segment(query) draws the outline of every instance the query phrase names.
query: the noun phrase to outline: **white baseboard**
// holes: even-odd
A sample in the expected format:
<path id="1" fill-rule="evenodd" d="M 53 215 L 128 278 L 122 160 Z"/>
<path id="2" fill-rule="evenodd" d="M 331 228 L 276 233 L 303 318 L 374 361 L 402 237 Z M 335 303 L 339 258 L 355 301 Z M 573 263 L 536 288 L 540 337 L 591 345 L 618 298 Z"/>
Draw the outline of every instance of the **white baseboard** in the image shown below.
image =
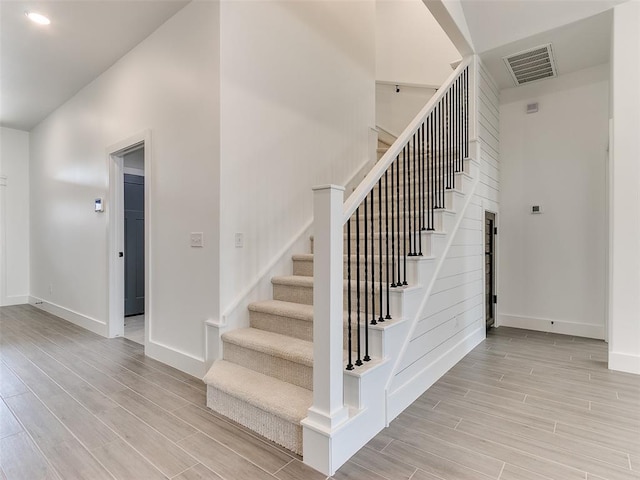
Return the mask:
<path id="1" fill-rule="evenodd" d="M 587 324 L 554 319 L 546 319 L 514 315 L 498 314 L 498 326 L 505 326 L 530 330 L 554 333 L 597 339 L 604 339 L 605 331 L 604 325 Z"/>
<path id="2" fill-rule="evenodd" d="M 150 339 L 145 345 L 145 355 L 193 376 L 199 378 L 203 378 L 206 372 L 204 358 L 200 358 L 166 345 L 154 341 Z"/>
<path id="3" fill-rule="evenodd" d="M 106 337 L 108 336 L 108 328 L 107 323 L 90 317 L 50 302 L 44 300 L 37 297 L 29 296 L 28 299 L 28 303 L 34 306 L 66 320 L 72 323 L 99 335 Z"/>
<path id="4" fill-rule="evenodd" d="M 640 375 L 640 355 L 633 355 L 615 352 L 609 352 L 608 363 L 608 369 L 629 373 Z"/>
<path id="5" fill-rule="evenodd" d="M 387 406 L 387 425 L 411 404 L 440 378 L 466 355 L 485 339 L 486 335 L 486 327 L 482 325 L 453 346 L 446 352 L 417 374 L 409 381 L 388 395 Z"/>
<path id="6" fill-rule="evenodd" d="M 0 305 L 1 306 L 6 306 L 21 305 L 29 303 L 29 296 L 27 295 L 18 295 L 14 296 L 8 296 L 4 299 Z"/>

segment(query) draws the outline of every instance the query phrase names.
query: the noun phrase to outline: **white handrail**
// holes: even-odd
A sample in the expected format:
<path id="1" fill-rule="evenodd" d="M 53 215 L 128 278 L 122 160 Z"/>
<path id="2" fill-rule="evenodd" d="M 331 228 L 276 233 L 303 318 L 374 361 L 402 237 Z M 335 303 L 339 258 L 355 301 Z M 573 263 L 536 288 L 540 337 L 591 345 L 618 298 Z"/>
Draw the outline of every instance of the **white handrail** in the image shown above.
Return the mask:
<path id="1" fill-rule="evenodd" d="M 381 158 L 369 173 L 352 193 L 344 203 L 343 212 L 343 225 L 347 222 L 358 207 L 391 165 L 396 158 L 411 139 L 414 133 L 434 109 L 463 70 L 471 64 L 473 57 L 471 56 L 463 60 L 447 79 L 441 87 L 409 125 L 405 129 L 394 143 Z"/>

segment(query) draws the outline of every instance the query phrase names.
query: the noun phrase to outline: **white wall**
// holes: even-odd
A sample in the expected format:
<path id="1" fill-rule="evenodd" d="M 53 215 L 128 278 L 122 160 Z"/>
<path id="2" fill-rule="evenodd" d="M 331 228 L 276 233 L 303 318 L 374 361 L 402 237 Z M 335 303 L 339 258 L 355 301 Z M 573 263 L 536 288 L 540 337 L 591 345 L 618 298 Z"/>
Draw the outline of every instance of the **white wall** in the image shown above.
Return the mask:
<path id="1" fill-rule="evenodd" d="M 452 72 L 450 64 L 461 59 L 461 56 L 428 9 L 421 0 L 406 0 L 400 1 L 378 0 L 376 4 L 376 80 L 398 83 L 404 83 L 439 87 Z"/>
<path id="2" fill-rule="evenodd" d="M 609 368 L 640 374 L 640 162 L 640 89 L 640 29 L 640 2 L 628 2 L 614 8 L 612 63 L 613 101 L 613 162 L 611 170 L 612 187 L 610 218 L 611 234 L 611 264 L 610 303 Z"/>
<path id="3" fill-rule="evenodd" d="M 267 2 L 222 2 L 221 10 L 221 156 L 220 293 L 222 316 L 260 273 L 278 257 L 281 250 L 312 219 L 312 186 L 331 182 L 343 185 L 369 156 L 369 132 L 375 121 L 375 3 L 356 1 L 337 2 L 317 1 L 302 2 L 271 1 Z M 234 248 L 235 232 L 244 233 L 244 248 Z M 261 299 L 271 294 L 268 274 L 264 279 L 267 288 L 260 291 Z M 286 258 L 280 273 L 291 273 L 290 258 Z M 304 237 L 302 251 L 309 252 L 309 239 Z M 237 309 L 239 315 L 246 314 L 246 307 L 242 303 Z"/>
<path id="4" fill-rule="evenodd" d="M 29 291 L 29 136 L 28 132 L 5 128 L 0 128 L 0 178 L 0 196 L 0 305 L 9 305 L 27 303 Z"/>
<path id="5" fill-rule="evenodd" d="M 376 83 L 376 125 L 383 128 L 398 137 L 426 104 L 436 91 L 436 89 L 423 87 L 405 86 L 399 87 L 401 92 L 396 92 L 395 85 Z"/>
<path id="6" fill-rule="evenodd" d="M 204 321 L 218 314 L 219 142 L 219 8 L 216 2 L 192 2 L 104 73 L 57 110 L 31 132 L 31 296 L 45 300 L 44 307 L 105 335 L 108 316 L 108 213 L 93 213 L 93 198 L 108 198 L 109 161 L 106 156 L 106 148 L 146 129 L 151 131 L 150 153 L 152 167 L 146 172 L 150 195 L 150 282 L 148 322 L 150 340 L 146 354 L 196 375 L 204 374 Z M 204 232 L 205 247 L 196 249 L 189 247 L 190 231 Z"/>
<path id="7" fill-rule="evenodd" d="M 501 91 L 500 125 L 502 204 L 499 235 L 500 246 L 498 324 L 524 328 L 600 338 L 604 338 L 607 237 L 606 212 L 606 166 L 608 135 L 608 113 L 609 65 L 602 65 L 526 86 Z M 539 111 L 533 114 L 526 114 L 526 104 L 538 101 Z M 543 213 L 538 215 L 530 214 L 531 205 L 540 205 Z"/>

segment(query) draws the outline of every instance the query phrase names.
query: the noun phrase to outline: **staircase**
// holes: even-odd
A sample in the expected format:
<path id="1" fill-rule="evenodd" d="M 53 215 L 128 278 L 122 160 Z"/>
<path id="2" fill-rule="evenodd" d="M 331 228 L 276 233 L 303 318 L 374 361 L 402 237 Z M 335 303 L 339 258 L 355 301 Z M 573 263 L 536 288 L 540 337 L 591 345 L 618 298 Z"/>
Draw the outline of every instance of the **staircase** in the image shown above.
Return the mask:
<path id="1" fill-rule="evenodd" d="M 249 326 L 222 333 L 223 355 L 213 365 L 205 377 L 208 407 L 305 458 L 307 464 L 307 450 L 303 448 L 303 435 L 309 449 L 330 451 L 328 463 L 321 459 L 309 464 L 330 475 L 398 413 L 389 406 L 388 389 L 430 290 L 433 279 L 446 255 L 449 241 L 459 226 L 477 182 L 478 164 L 472 159 L 463 157 L 462 141 L 439 143 L 424 133 L 440 113 L 441 123 L 454 121 L 428 103 L 419 128 L 400 136 L 401 147 L 379 142 L 379 161 L 371 175 L 377 176 L 367 187 L 359 186 L 349 200 L 358 195 L 364 198 L 347 221 L 343 233 L 343 360 L 339 395 L 347 413 L 339 422 L 339 432 L 325 431 L 321 424 L 309 420 L 314 409 L 314 368 L 314 325 L 314 268 L 313 237 L 309 252 L 292 255 L 292 275 L 272 277 L 272 298 L 249 304 Z M 458 71 L 452 81 L 462 85 Z M 321 448 L 324 437 L 329 439 L 328 448 Z M 388 226 L 391 218 L 391 236 Z"/>

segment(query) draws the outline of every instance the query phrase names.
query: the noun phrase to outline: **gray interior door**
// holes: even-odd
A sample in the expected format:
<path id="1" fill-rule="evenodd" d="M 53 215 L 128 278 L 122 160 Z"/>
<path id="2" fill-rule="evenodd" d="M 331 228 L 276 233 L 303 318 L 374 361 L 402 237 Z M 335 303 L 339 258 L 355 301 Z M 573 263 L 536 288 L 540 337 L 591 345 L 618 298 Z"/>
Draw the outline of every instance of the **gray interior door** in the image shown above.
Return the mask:
<path id="1" fill-rule="evenodd" d="M 485 286 L 486 324 L 486 328 L 493 326 L 495 322 L 495 291 L 494 293 L 495 278 L 495 214 L 489 212 L 485 212 Z"/>
<path id="2" fill-rule="evenodd" d="M 124 257 L 125 263 L 125 316 L 144 314 L 145 279 L 144 230 L 144 176 L 124 174 L 124 243 L 125 253 Z"/>

